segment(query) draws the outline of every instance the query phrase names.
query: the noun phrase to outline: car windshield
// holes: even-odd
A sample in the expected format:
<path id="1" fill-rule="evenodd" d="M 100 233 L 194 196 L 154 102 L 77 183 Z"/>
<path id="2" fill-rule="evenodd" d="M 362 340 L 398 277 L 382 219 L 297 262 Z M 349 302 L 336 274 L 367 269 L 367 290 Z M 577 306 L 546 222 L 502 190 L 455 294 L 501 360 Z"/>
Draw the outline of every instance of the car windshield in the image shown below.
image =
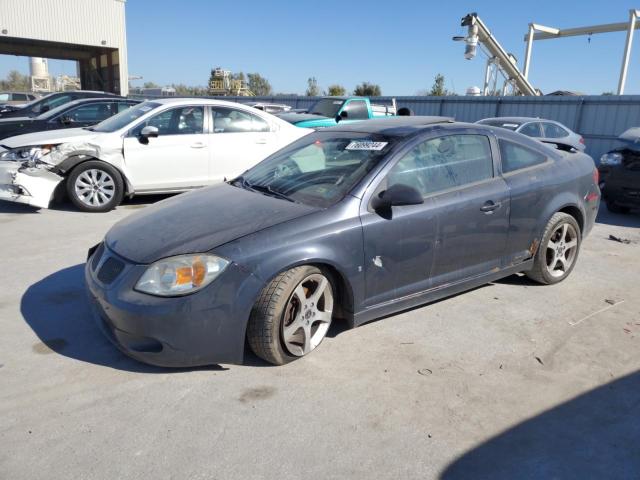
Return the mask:
<path id="1" fill-rule="evenodd" d="M 127 109 L 107 119 L 88 129 L 92 131 L 110 133 L 125 127 L 129 124 L 152 110 L 157 108 L 162 104 L 153 102 L 145 102 Z"/>
<path id="2" fill-rule="evenodd" d="M 327 117 L 334 118 L 337 114 L 340 108 L 345 101 L 341 99 L 329 98 L 319 100 L 309 109 L 309 113 Z"/>
<path id="3" fill-rule="evenodd" d="M 480 124 L 493 126 L 508 129 L 514 131 L 522 124 L 512 121 L 508 121 L 497 119 L 495 120 L 484 120 L 478 123 Z"/>
<path id="4" fill-rule="evenodd" d="M 386 136 L 351 132 L 338 133 L 334 132 L 317 132 L 306 136 L 270 157 L 230 182 L 232 185 L 287 200 L 325 208 L 330 206 L 341 200 L 360 180 L 386 156 L 395 143 L 395 138 Z"/>

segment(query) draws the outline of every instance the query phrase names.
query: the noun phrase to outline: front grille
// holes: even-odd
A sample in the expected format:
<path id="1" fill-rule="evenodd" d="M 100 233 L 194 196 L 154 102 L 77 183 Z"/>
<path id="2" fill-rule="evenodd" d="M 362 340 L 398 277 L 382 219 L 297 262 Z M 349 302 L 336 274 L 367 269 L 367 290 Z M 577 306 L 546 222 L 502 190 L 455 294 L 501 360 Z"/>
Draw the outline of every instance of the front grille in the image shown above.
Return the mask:
<path id="1" fill-rule="evenodd" d="M 109 257 L 102 265 L 97 275 L 98 280 L 107 285 L 113 282 L 122 271 L 126 265 L 123 262 L 114 257 Z"/>
<path id="2" fill-rule="evenodd" d="M 93 254 L 93 257 L 91 263 L 91 267 L 93 271 L 95 271 L 97 267 L 104 252 L 104 243 L 101 243 Z"/>

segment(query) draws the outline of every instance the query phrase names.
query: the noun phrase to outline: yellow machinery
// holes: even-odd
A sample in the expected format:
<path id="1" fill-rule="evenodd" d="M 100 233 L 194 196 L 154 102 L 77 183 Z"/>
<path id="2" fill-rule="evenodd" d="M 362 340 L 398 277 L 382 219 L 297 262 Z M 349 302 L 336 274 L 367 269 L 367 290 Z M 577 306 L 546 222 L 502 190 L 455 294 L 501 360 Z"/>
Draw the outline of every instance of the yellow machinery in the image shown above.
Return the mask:
<path id="1" fill-rule="evenodd" d="M 209 84 L 208 91 L 209 95 L 216 96 L 254 96 L 254 94 L 243 80 L 233 79 L 231 71 L 225 70 L 219 67 L 218 67 L 213 70 L 213 77 Z"/>

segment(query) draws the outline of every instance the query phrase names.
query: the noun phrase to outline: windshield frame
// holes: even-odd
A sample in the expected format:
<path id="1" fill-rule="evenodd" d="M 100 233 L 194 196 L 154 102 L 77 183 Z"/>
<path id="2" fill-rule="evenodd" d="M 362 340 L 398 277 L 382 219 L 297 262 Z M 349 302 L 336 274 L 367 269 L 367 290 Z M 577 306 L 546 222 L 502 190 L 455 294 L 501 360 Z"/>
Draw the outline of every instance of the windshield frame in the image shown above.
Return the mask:
<path id="1" fill-rule="evenodd" d="M 399 137 L 379 133 L 346 131 L 318 131 L 303 137 L 268 157 L 264 160 L 227 183 L 236 187 L 254 191 L 260 194 L 283 197 L 287 200 L 317 208 L 328 208 L 340 202 L 360 186 L 363 182 L 368 183 L 367 178 L 387 163 L 394 153 L 403 143 Z M 315 144 L 323 143 L 330 144 L 344 143 L 345 147 L 339 155 L 332 158 L 337 164 L 327 167 L 327 156 L 323 158 L 324 168 L 301 171 L 299 162 L 292 158 L 292 156 Z M 385 144 L 379 151 L 366 149 L 345 148 L 355 142 L 381 142 Z M 354 159 L 347 158 L 344 165 L 340 164 L 340 156 L 348 150 L 359 151 L 369 151 L 368 155 L 357 163 L 359 153 L 353 153 Z M 296 163 L 299 172 L 283 176 L 274 176 L 280 168 L 289 168 L 287 164 Z M 314 177 L 320 180 L 338 174 L 337 183 L 323 182 L 313 183 Z M 340 150 L 333 145 L 329 151 L 323 150 L 322 155 Z M 306 183 L 310 186 L 304 188 L 298 188 Z M 316 189 L 309 192 L 309 188 Z"/>
<path id="2" fill-rule="evenodd" d="M 87 128 L 91 131 L 101 133 L 113 133 L 124 129 L 128 131 L 131 127 L 133 123 L 137 122 L 144 118 L 149 114 L 154 114 L 151 112 L 156 112 L 159 107 L 163 106 L 161 102 L 145 101 L 138 104 L 136 104 L 112 116 L 93 126 Z M 125 122 L 121 122 L 121 119 L 130 117 L 132 113 L 140 109 L 145 109 L 143 113 L 136 117 L 130 118 Z M 117 124 L 117 127 L 112 127 L 111 124 Z"/>

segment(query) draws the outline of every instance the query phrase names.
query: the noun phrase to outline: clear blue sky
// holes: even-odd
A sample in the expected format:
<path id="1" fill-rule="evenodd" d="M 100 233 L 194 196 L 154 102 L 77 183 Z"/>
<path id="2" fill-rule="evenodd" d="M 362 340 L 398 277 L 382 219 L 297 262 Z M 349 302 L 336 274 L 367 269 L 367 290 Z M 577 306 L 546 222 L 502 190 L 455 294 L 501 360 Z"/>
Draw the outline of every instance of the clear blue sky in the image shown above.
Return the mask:
<path id="1" fill-rule="evenodd" d="M 321 2 L 263 1 L 226 2 L 205 0 L 128 0 L 126 6 L 129 65 L 130 75 L 142 75 L 145 80 L 160 84 L 183 83 L 190 85 L 205 85 L 211 68 L 219 65 L 233 71 L 258 72 L 268 79 L 276 92 L 304 93 L 307 77 L 315 76 L 323 89 L 332 83 L 339 83 L 350 89 L 363 80 L 379 83 L 385 95 L 410 95 L 430 87 L 437 72 L 445 75 L 447 88 L 462 94 L 468 86 L 482 84 L 484 59 L 463 60 L 463 44 L 451 42 L 451 36 L 463 33 L 458 21 L 468 12 L 477 11 L 506 49 L 515 54 L 521 67 L 525 45 L 523 39 L 529 21 L 559 28 L 626 21 L 629 8 L 640 6 L 617 0 L 509 2 L 485 1 L 428 2 L 424 1 L 367 2 L 359 0 L 325 0 Z M 590 94 L 616 90 L 625 38 L 625 32 L 594 35 L 590 42 L 584 37 L 535 42 L 530 79 L 535 86 L 547 92 L 558 89 L 581 91 Z M 640 95 L 640 31 L 636 31 L 626 93 Z M 27 72 L 27 59 L 0 55 L 0 76 L 14 68 Z M 50 72 L 72 74 L 76 70 L 71 62 L 50 62 Z"/>

